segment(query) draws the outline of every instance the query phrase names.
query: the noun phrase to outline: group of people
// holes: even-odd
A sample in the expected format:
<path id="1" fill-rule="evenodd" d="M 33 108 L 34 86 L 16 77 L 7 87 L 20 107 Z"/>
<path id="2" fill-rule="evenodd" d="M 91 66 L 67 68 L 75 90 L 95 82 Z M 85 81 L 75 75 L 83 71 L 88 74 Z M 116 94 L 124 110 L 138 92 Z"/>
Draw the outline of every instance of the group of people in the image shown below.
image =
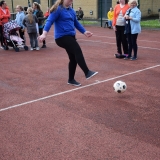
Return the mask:
<path id="1" fill-rule="evenodd" d="M 32 8 L 29 7 L 27 10 L 28 15 L 22 15 L 22 10 L 21 6 L 17 6 L 18 13 L 16 19 L 17 23 L 21 26 L 21 35 L 23 35 L 24 28 L 26 27 L 30 38 L 31 46 L 31 51 L 35 46 L 38 51 L 39 49 L 38 45 L 37 36 L 36 23 L 38 23 L 38 27 L 40 35 L 38 38 L 39 42 L 43 43 L 43 48 L 46 48 L 45 41 L 48 33 L 52 25 L 54 24 L 54 35 L 56 44 L 60 47 L 65 49 L 68 55 L 69 59 L 69 67 L 68 65 L 69 73 L 68 84 L 76 86 L 80 86 L 81 84 L 75 80 L 75 75 L 77 64 L 78 64 L 84 73 L 86 80 L 96 75 L 99 72 L 92 71 L 88 68 L 81 49 L 76 39 L 76 33 L 75 28 L 87 37 L 90 37 L 94 34 L 85 29 L 79 22 L 77 18 L 76 13 L 71 6 L 72 6 L 73 0 L 57 0 L 50 10 L 49 14 L 50 14 L 46 21 L 45 26 L 43 26 L 43 22 L 44 16 L 42 12 L 38 3 L 34 2 Z M 138 3 L 137 0 L 129 0 L 129 4 L 127 0 L 119 0 L 119 4 L 116 5 L 114 10 L 112 26 L 116 34 L 117 50 L 118 53 L 114 55 L 121 58 L 125 54 L 128 55 L 124 58 L 126 59 L 137 60 L 137 43 L 136 43 L 138 35 L 141 30 L 140 26 L 141 12 L 137 7 Z M 1 5 L 0 11 L 5 13 L 4 14 L 0 14 L 2 23 L 6 22 L 4 19 L 10 18 L 6 16 L 9 11 L 6 8 L 4 12 L 4 6 L 6 6 L 6 3 L 0 3 Z M 134 56 L 131 58 L 132 48 L 134 51 Z M 122 55 L 121 43 L 122 44 L 124 53 Z"/>
<path id="2" fill-rule="evenodd" d="M 45 19 L 48 18 L 49 14 L 49 8 L 45 14 L 42 12 L 40 4 L 36 3 L 38 2 L 33 2 L 33 3 L 32 7 L 27 8 L 27 12 L 24 11 L 24 9 L 21 5 L 17 5 L 16 8 L 17 13 L 16 16 L 15 22 L 21 27 L 19 31 L 19 34 L 21 38 L 25 41 L 25 31 L 27 28 L 27 32 L 29 36 L 30 42 L 31 47 L 30 50 L 37 50 L 41 49 L 39 47 L 37 38 L 38 34 L 41 35 L 43 31 L 44 23 Z M 10 12 L 5 1 L 1 1 L 0 4 L 0 27 L 1 47 L 4 48 L 3 30 L 2 26 L 9 21 L 10 15 L 11 17 Z M 46 44 L 45 39 L 41 48 L 46 48 Z"/>
<path id="3" fill-rule="evenodd" d="M 138 35 L 141 31 L 140 20 L 141 22 L 141 12 L 138 8 L 138 0 L 129 0 L 129 3 L 128 0 L 119 0 L 117 4 L 114 9 L 113 11 L 113 8 L 110 8 L 110 12 L 109 10 L 108 15 L 109 20 L 108 21 L 110 29 L 112 26 L 114 30 L 116 35 L 117 53 L 116 55 L 115 53 L 116 58 L 123 58 L 126 60 L 130 59 L 131 60 L 136 60 L 137 58 L 137 53 L 138 49 L 137 42 Z M 133 57 L 132 55 L 132 49 L 134 53 Z M 123 53 L 122 50 L 122 46 L 123 48 Z"/>

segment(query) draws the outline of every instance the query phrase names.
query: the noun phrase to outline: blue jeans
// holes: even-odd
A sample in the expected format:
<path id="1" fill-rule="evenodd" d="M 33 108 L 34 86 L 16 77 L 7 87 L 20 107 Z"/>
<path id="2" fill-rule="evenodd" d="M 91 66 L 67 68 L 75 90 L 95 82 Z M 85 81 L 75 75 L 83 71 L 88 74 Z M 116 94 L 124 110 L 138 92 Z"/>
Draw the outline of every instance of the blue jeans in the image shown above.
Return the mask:
<path id="1" fill-rule="evenodd" d="M 108 27 L 112 27 L 112 21 L 110 20 L 108 20 Z"/>
<path id="2" fill-rule="evenodd" d="M 34 48 L 38 47 L 37 33 L 29 33 L 30 43 L 31 47 Z"/>

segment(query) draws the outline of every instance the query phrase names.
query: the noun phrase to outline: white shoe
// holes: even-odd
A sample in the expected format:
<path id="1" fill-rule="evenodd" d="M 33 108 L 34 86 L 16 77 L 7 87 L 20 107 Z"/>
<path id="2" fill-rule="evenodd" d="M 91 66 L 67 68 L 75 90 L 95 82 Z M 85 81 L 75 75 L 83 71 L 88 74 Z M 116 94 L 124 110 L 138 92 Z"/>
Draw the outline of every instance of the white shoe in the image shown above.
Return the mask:
<path id="1" fill-rule="evenodd" d="M 41 49 L 38 47 L 36 47 L 36 50 L 39 51 Z"/>
<path id="2" fill-rule="evenodd" d="M 31 46 L 30 50 L 33 51 L 33 48 Z"/>

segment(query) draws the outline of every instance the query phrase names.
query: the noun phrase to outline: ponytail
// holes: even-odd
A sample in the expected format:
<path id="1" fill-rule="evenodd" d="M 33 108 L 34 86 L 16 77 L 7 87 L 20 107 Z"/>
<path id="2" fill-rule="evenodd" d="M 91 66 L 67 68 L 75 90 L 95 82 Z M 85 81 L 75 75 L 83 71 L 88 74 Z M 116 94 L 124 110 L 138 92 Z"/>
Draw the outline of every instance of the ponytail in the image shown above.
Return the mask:
<path id="1" fill-rule="evenodd" d="M 57 0 L 51 8 L 50 11 L 51 12 L 55 11 L 58 7 L 58 6 L 63 4 L 63 0 Z"/>
<path id="2" fill-rule="evenodd" d="M 28 16 L 27 14 L 30 24 L 34 23 L 33 22 L 33 10 L 30 6 L 27 10 Z"/>

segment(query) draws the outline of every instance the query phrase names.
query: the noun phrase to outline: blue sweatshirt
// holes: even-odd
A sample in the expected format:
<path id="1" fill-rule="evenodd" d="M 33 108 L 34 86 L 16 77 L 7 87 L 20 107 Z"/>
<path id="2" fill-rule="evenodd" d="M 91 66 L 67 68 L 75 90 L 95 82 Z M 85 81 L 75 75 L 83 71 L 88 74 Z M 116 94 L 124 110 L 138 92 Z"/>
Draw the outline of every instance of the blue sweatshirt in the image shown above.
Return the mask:
<path id="1" fill-rule="evenodd" d="M 26 27 L 23 25 L 23 21 L 25 17 L 25 15 L 23 11 L 19 12 L 16 14 L 16 19 L 15 20 L 18 25 L 24 29 Z"/>
<path id="2" fill-rule="evenodd" d="M 55 39 L 57 39 L 64 36 L 68 35 L 73 36 L 75 36 L 76 33 L 75 28 L 81 32 L 83 35 L 85 31 L 86 31 L 83 26 L 79 23 L 76 17 L 76 13 L 75 12 L 71 7 L 67 8 L 64 8 L 64 7 L 60 5 L 57 9 L 58 10 L 53 11 L 49 16 L 47 20 L 45 25 L 44 30 L 45 31 L 49 32 L 50 29 L 53 23 L 54 23 L 54 35 Z"/>

